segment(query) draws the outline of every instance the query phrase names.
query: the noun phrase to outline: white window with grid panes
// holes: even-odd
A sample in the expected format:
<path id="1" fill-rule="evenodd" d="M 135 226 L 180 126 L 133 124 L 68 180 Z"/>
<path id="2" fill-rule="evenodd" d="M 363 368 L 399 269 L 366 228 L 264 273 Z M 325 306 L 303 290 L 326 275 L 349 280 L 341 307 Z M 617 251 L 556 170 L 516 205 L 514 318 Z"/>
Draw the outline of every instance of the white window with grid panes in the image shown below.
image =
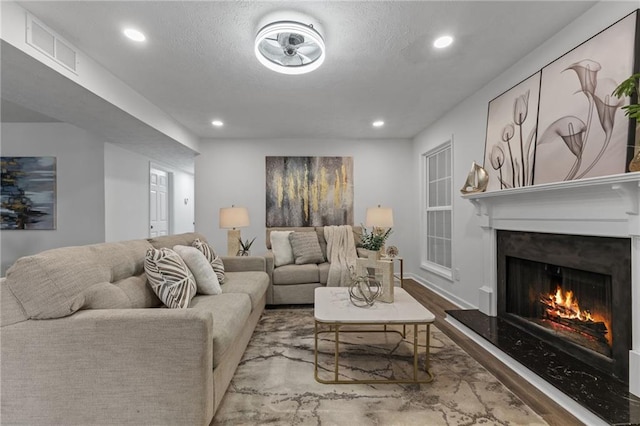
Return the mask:
<path id="1" fill-rule="evenodd" d="M 425 154 L 423 163 L 424 171 L 423 229 L 422 262 L 423 267 L 450 279 L 452 278 L 452 177 L 451 141 L 448 142 Z"/>

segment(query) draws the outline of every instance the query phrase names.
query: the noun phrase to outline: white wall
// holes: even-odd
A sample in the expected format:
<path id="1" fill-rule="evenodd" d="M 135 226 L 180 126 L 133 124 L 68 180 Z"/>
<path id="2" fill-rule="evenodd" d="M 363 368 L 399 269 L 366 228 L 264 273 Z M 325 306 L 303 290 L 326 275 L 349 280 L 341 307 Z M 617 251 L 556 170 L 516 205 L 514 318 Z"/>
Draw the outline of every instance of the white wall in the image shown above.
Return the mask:
<path id="1" fill-rule="evenodd" d="M 173 190 L 173 201 L 170 206 L 172 217 L 173 233 L 188 232 L 193 231 L 194 213 L 193 201 L 194 195 L 193 176 L 187 173 L 165 165 L 141 155 L 112 144 L 106 143 L 104 147 L 104 183 L 105 205 L 105 242 L 145 238 L 149 238 L 149 173 L 151 164 L 167 171 L 172 174 Z M 188 205 L 184 204 L 185 197 L 189 199 Z"/>
<path id="2" fill-rule="evenodd" d="M 265 239 L 265 156 L 352 156 L 354 163 L 354 225 L 364 223 L 366 208 L 379 204 L 393 208 L 395 225 L 389 244 L 396 245 L 404 257 L 415 251 L 415 227 L 406 225 L 416 222 L 416 208 L 411 204 L 412 194 L 416 191 L 411 178 L 411 147 L 410 140 L 203 140 L 200 144 L 201 155 L 196 158 L 196 231 L 206 236 L 217 251 L 226 255 L 227 231 L 218 228 L 219 208 L 234 205 L 248 207 L 251 225 L 241 230 L 243 239 L 257 237 L 251 252 L 257 255 L 266 252 Z"/>
<path id="3" fill-rule="evenodd" d="M 105 231 L 104 187 L 103 182 L 103 143 L 90 133 L 66 123 L 2 123 L 1 129 L 2 143 L 2 156 L 53 156 L 57 158 L 57 230 L 9 230 L 1 232 L 1 256 L 2 276 L 11 264 L 20 257 L 34 254 L 47 249 L 65 246 L 95 243 L 104 241 Z"/>
<path id="4" fill-rule="evenodd" d="M 485 134 L 488 102 L 542 68 L 546 65 L 639 7 L 636 1 L 619 2 L 605 1 L 599 3 L 564 29 L 460 104 L 435 123 L 427 128 L 414 139 L 412 159 L 413 165 L 413 179 L 419 182 L 421 174 L 420 156 L 424 153 L 432 149 L 453 136 L 454 143 L 453 152 L 453 189 L 455 194 L 453 202 L 454 215 L 453 228 L 453 268 L 460 268 L 460 281 L 450 281 L 418 268 L 418 278 L 448 296 L 463 307 L 478 306 L 478 289 L 482 286 L 483 268 L 488 266 L 483 264 L 482 233 L 471 203 L 459 197 L 458 189 L 462 187 L 472 161 L 483 164 Z M 417 187 L 415 196 L 420 197 L 422 189 Z"/>

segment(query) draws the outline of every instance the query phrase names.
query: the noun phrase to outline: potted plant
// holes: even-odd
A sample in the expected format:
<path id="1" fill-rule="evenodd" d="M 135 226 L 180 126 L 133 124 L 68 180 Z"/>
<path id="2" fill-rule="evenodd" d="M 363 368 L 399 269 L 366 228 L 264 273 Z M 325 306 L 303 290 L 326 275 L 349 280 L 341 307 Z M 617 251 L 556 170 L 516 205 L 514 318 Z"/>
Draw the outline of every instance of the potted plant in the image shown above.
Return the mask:
<path id="1" fill-rule="evenodd" d="M 247 238 L 247 240 L 243 242 L 242 239 L 238 239 L 241 247 L 239 251 L 238 249 L 237 256 L 249 256 L 250 254 L 250 248 L 254 241 L 255 241 L 256 237 L 254 237 L 250 242 Z"/>
<path id="2" fill-rule="evenodd" d="M 631 97 L 631 101 L 634 102 L 634 94 L 635 96 L 635 104 L 631 104 L 621 107 L 625 111 L 625 115 L 632 119 L 636 119 L 636 135 L 640 135 L 640 104 L 638 103 L 640 100 L 640 72 L 632 75 L 621 83 L 613 92 L 613 96 L 620 98 L 625 97 Z M 629 165 L 629 171 L 640 171 L 640 149 L 635 154 Z"/>
<path id="3" fill-rule="evenodd" d="M 382 248 L 384 247 L 386 241 L 389 237 L 392 232 L 392 227 L 385 230 L 382 228 L 374 228 L 369 232 L 366 227 L 362 226 L 363 231 L 361 235 L 361 243 L 357 246 L 369 251 L 371 252 L 366 256 L 369 257 L 373 256 L 376 258 L 380 258 Z"/>

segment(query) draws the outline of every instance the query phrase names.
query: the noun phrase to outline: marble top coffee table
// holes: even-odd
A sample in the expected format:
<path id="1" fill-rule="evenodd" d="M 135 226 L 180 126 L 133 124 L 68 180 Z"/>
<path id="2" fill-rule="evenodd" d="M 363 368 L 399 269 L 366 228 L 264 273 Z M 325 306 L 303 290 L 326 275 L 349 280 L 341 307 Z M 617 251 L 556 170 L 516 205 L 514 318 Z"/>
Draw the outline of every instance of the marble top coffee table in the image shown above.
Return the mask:
<path id="1" fill-rule="evenodd" d="M 315 325 L 315 349 L 314 372 L 316 382 L 333 384 L 346 383 L 426 383 L 433 380 L 433 375 L 429 370 L 430 325 L 435 321 L 435 316 L 417 301 L 402 288 L 394 288 L 394 303 L 376 302 L 373 306 L 365 308 L 357 307 L 350 302 L 348 288 L 344 287 L 320 287 L 315 289 L 314 307 Z M 359 326 L 355 328 L 350 327 L 349 331 L 399 332 L 395 330 L 388 330 L 386 326 L 403 325 L 402 337 L 405 337 L 406 325 L 413 325 L 413 377 L 405 379 L 346 380 L 340 378 L 339 368 L 340 342 L 340 331 L 343 326 Z M 334 333 L 335 345 L 333 380 L 323 380 L 318 375 L 318 334 L 327 333 Z M 422 325 L 426 326 L 425 370 L 427 378 L 418 379 L 418 328 Z M 360 326 L 384 326 L 378 330 L 359 330 Z M 327 331 L 324 326 L 329 326 Z"/>

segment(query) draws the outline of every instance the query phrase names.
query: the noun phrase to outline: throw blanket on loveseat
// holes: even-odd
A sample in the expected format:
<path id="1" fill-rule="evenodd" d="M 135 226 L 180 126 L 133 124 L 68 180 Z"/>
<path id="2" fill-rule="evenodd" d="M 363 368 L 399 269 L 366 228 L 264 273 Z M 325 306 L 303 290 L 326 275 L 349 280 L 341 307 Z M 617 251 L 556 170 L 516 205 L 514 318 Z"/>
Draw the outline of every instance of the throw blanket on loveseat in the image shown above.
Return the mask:
<path id="1" fill-rule="evenodd" d="M 351 283 L 350 268 L 355 269 L 355 265 L 357 256 L 352 228 L 349 224 L 341 226 L 328 226 L 324 227 L 324 234 L 327 245 L 327 255 L 330 265 L 327 282 L 327 286 L 347 286 Z"/>

